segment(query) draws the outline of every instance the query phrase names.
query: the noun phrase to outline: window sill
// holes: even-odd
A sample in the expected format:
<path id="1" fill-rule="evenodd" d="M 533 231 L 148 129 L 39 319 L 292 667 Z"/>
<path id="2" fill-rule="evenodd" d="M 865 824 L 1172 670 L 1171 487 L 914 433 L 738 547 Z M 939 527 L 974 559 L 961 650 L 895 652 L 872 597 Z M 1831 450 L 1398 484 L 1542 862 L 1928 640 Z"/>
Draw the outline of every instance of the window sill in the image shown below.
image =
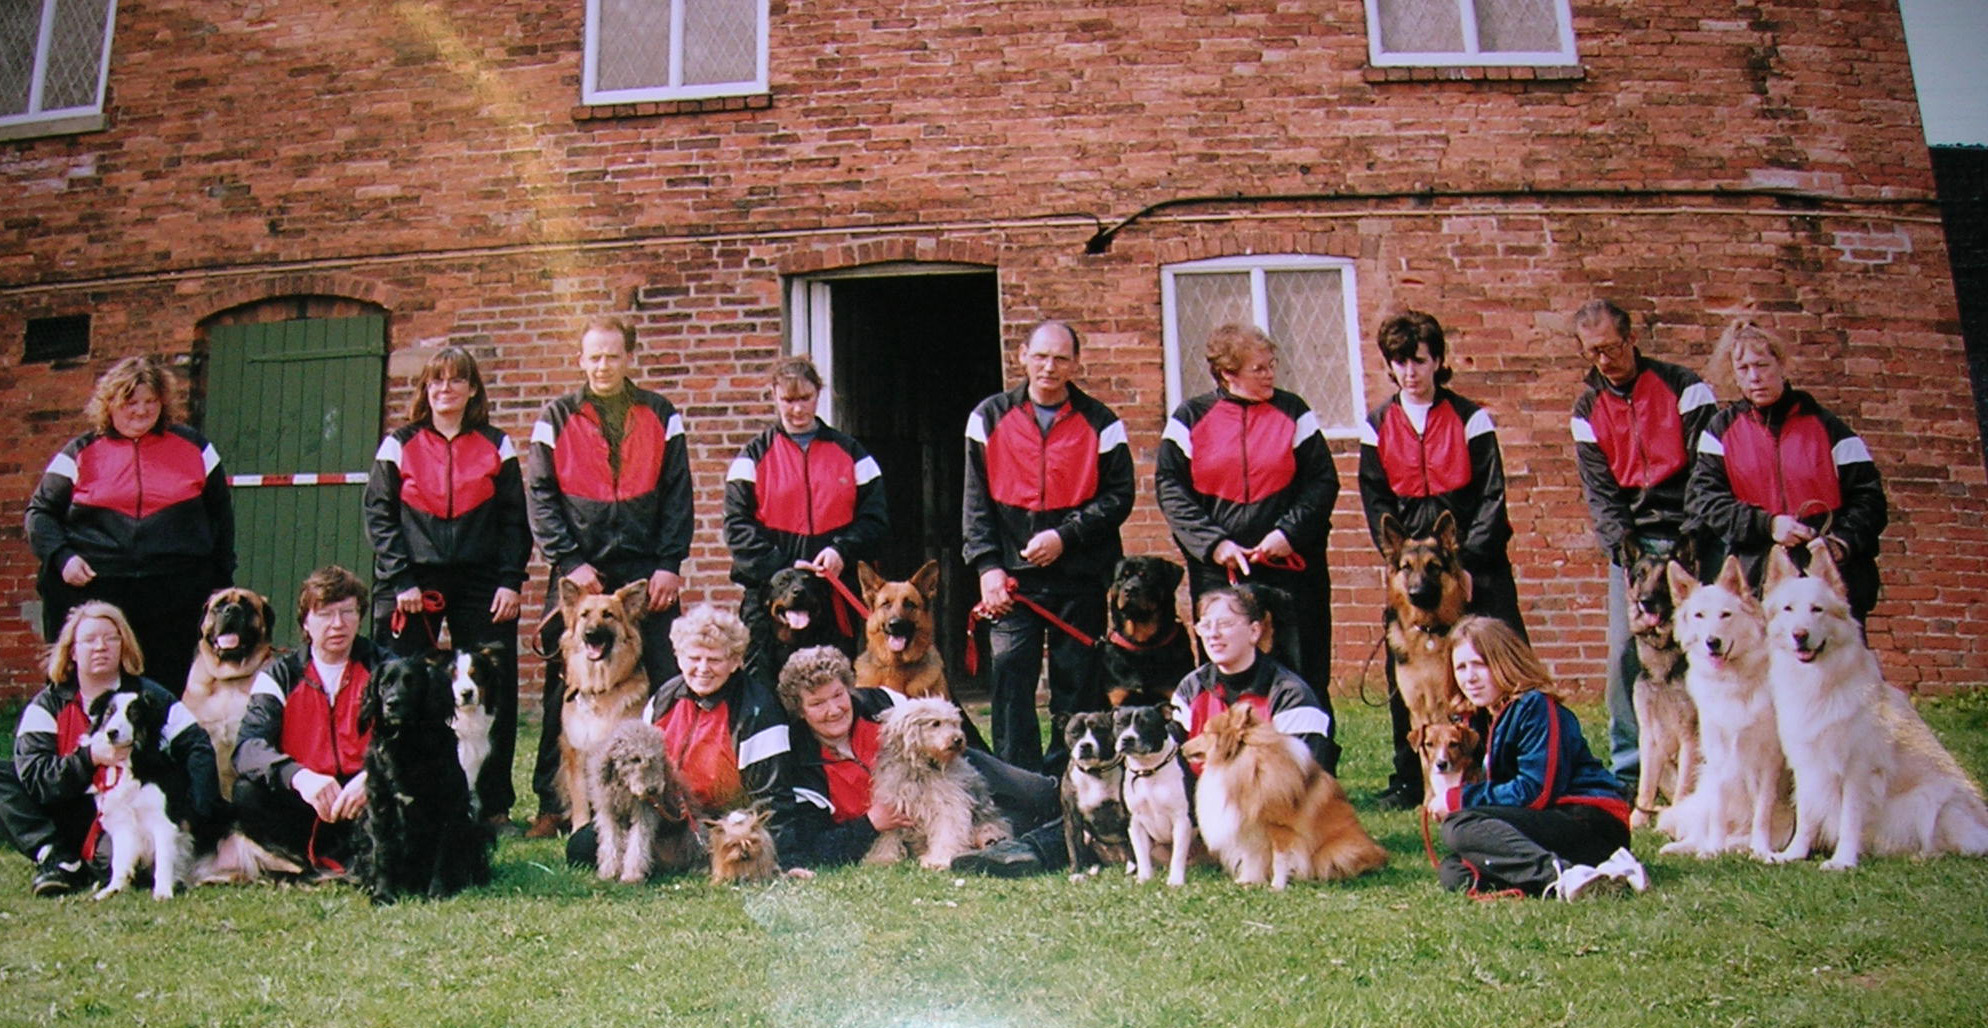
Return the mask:
<path id="1" fill-rule="evenodd" d="M 770 92 L 752 95 L 717 97 L 689 100 L 661 101 L 574 106 L 571 111 L 572 120 L 579 123 L 621 119 L 771 109 L 772 97 Z"/>
<path id="2" fill-rule="evenodd" d="M 87 114 L 12 123 L 0 126 L 0 141 L 80 134 L 102 130 L 106 125 L 106 117 L 101 113 Z"/>
<path id="3" fill-rule="evenodd" d="M 1584 80 L 1588 75 L 1583 65 L 1553 66 L 1369 66 L 1363 70 L 1363 79 L 1369 83 L 1461 81 L 1478 82 L 1559 82 Z"/>

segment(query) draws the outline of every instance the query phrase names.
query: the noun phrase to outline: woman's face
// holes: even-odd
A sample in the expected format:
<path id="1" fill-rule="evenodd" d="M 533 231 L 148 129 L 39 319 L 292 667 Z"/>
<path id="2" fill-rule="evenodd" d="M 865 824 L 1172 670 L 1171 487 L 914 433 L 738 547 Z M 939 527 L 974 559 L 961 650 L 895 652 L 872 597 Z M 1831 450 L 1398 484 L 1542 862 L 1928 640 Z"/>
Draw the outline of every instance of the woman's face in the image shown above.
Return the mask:
<path id="1" fill-rule="evenodd" d="M 140 384 L 131 389 L 127 395 L 112 404 L 110 410 L 112 427 L 118 434 L 127 438 L 136 438 L 150 432 L 157 426 L 162 410 L 161 402 L 155 390 L 150 385 Z"/>
<path id="2" fill-rule="evenodd" d="M 819 742 L 828 745 L 836 745 L 848 738 L 853 726 L 853 710 L 847 686 L 839 680 L 831 678 L 810 689 L 803 690 L 801 701 L 802 717 Z"/>
<path id="3" fill-rule="evenodd" d="M 304 630 L 311 643 L 312 656 L 328 664 L 342 664 L 348 658 L 356 638 L 360 617 L 358 597 L 348 597 L 341 600 L 316 606 L 305 614 Z"/>
<path id="4" fill-rule="evenodd" d="M 1770 406 L 1781 398 L 1786 384 L 1782 364 L 1766 346 L 1755 343 L 1742 343 L 1735 348 L 1733 362 L 1735 381 L 1744 397 L 1756 407 Z"/>
<path id="5" fill-rule="evenodd" d="M 101 680 L 115 677 L 120 666 L 122 637 L 116 624 L 105 617 L 90 617 L 79 621 L 73 640 L 72 658 L 80 677 Z"/>
<path id="6" fill-rule="evenodd" d="M 1432 358 L 1426 344 L 1418 344 L 1416 352 L 1405 361 L 1387 361 L 1390 371 L 1400 389 L 1403 398 L 1418 404 L 1428 404 L 1434 401 L 1437 386 L 1436 375 L 1443 365 Z"/>
<path id="7" fill-rule="evenodd" d="M 1227 599 L 1217 599 L 1206 606 L 1195 628 L 1211 661 L 1221 670 L 1232 673 L 1246 669 L 1253 664 L 1263 629 L 1262 624 L 1250 620 Z"/>
<path id="8" fill-rule="evenodd" d="M 425 387 L 429 406 L 433 413 L 446 419 L 460 419 L 474 395 L 474 390 L 467 377 L 446 373 L 429 381 Z"/>
<path id="9" fill-rule="evenodd" d="M 694 642 L 679 649 L 677 655 L 681 671 L 688 687 L 697 696 L 710 696 L 719 691 L 742 664 L 742 660 L 722 648 L 701 642 Z"/>
<path id="10" fill-rule="evenodd" d="M 1461 691 L 1472 704 L 1481 708 L 1488 707 L 1498 700 L 1503 691 L 1497 684 L 1487 664 L 1479 653 L 1469 641 L 1460 639 L 1453 644 L 1451 657 L 1454 676 Z"/>
<path id="11" fill-rule="evenodd" d="M 1265 348 L 1259 347 L 1248 352 L 1237 370 L 1221 372 L 1222 384 L 1227 391 L 1238 398 L 1251 401 L 1267 401 L 1272 397 L 1276 383 L 1276 358 L 1273 352 Z"/>
<path id="12" fill-rule="evenodd" d="M 791 433 L 806 433 L 814 427 L 819 390 L 805 382 L 785 381 L 774 387 L 772 396 L 782 428 Z"/>

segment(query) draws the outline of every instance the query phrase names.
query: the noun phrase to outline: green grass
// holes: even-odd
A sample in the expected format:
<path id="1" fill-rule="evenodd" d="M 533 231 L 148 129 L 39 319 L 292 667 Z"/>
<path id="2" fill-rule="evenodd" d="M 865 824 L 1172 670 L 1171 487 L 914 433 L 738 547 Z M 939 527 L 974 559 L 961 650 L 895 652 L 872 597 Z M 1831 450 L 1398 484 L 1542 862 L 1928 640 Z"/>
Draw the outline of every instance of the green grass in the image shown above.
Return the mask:
<path id="1" fill-rule="evenodd" d="M 160 905 L 141 892 L 106 901 L 30 899 L 25 859 L 0 859 L 0 1024 L 125 1025 L 935 1025 L 1040 1027 L 1156 1025 L 1832 1025 L 1981 1023 L 1988 941 L 1988 861 L 1874 859 L 1850 874 L 1759 866 L 1739 857 L 1707 862 L 1650 857 L 1650 893 L 1583 904 L 1472 901 L 1437 889 L 1412 814 L 1381 814 L 1362 807 L 1362 819 L 1395 857 L 1386 869 L 1351 883 L 1247 891 L 1203 870 L 1177 892 L 1108 875 L 1074 884 L 1057 875 L 1008 882 L 898 869 L 850 869 L 754 889 L 714 888 L 697 878 L 641 887 L 607 886 L 563 865 L 557 843 L 507 840 L 498 851 L 494 886 L 447 901 L 375 909 L 351 888 L 207 888 Z M 1988 692 L 1928 702 L 1926 716 L 1977 778 L 1988 768 Z M 1344 699 L 1347 786 L 1362 798 L 1382 785 L 1385 716 Z M 1636 849 L 1653 855 L 1658 837 L 1639 835 Z"/>

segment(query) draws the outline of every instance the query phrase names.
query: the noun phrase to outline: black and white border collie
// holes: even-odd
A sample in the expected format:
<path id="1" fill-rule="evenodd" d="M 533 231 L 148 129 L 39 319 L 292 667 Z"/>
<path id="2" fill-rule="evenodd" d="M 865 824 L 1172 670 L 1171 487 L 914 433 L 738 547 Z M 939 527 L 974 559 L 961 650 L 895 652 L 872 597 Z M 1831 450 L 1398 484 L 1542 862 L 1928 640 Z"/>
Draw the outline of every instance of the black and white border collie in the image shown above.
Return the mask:
<path id="1" fill-rule="evenodd" d="M 452 652 L 451 687 L 454 709 L 450 724 L 457 736 L 457 755 L 470 791 L 470 813 L 473 818 L 481 816 L 478 782 L 482 768 L 491 752 L 491 731 L 495 718 L 497 698 L 495 688 L 500 675 L 499 648 L 487 645 L 471 649 L 459 649 Z"/>
<path id="2" fill-rule="evenodd" d="M 189 774 L 164 749 L 167 739 L 187 729 L 199 729 L 191 714 L 163 693 L 149 690 L 107 693 L 83 746 L 102 742 L 120 756 L 115 763 L 99 766 L 92 786 L 101 827 L 111 846 L 109 882 L 93 897 L 99 901 L 130 887 L 137 869 L 150 866 L 153 871 L 153 898 L 169 900 L 191 865 L 193 844 Z M 168 725 L 169 717 L 185 723 Z"/>

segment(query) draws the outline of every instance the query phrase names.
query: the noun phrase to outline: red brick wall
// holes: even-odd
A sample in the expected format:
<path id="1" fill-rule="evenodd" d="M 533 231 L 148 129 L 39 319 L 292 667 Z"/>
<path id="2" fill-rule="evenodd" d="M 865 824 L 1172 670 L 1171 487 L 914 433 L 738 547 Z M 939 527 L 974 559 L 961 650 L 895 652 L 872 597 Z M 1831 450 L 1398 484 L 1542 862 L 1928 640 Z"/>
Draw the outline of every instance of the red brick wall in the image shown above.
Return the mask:
<path id="1" fill-rule="evenodd" d="M 1295 251 L 1355 258 L 1362 333 L 1402 305 L 1431 310 L 1450 328 L 1460 390 L 1492 407 L 1506 451 L 1521 593 L 1542 651 L 1561 675 L 1599 682 L 1602 579 L 1570 455 L 1565 416 L 1580 377 L 1563 316 L 1590 294 L 1613 295 L 1654 326 L 1651 354 L 1701 366 L 1724 318 L 1750 307 L 1796 338 L 1793 378 L 1863 432 L 1885 475 L 1894 513 L 1882 561 L 1888 589 L 1870 631 L 1896 680 L 1916 685 L 1975 684 L 1988 657 L 1984 482 L 1939 224 L 1931 206 L 1858 203 L 1931 191 L 1897 11 L 1887 2 L 1734 6 L 1704 0 L 1576 5 L 1580 69 L 1549 81 L 1370 81 L 1361 3 L 1125 3 L 1097 12 L 1063 3 L 773 5 L 771 104 L 755 109 L 658 117 L 577 118 L 581 4 L 259 4 L 120 4 L 106 132 L 0 145 L 0 339 L 18 339 L 28 316 L 92 314 L 92 361 L 68 371 L 11 362 L 0 373 L 0 605 L 11 612 L 33 596 L 20 509 L 45 459 L 74 431 L 93 373 L 129 351 L 187 352 L 204 317 L 261 298 L 319 292 L 384 307 L 396 350 L 462 340 L 486 352 L 497 421 L 522 439 L 539 403 L 572 385 L 570 338 L 582 314 L 634 309 L 643 333 L 642 375 L 687 410 L 700 514 L 690 593 L 727 595 L 716 521 L 724 462 L 768 415 L 752 373 L 783 345 L 782 276 L 891 260 L 964 260 L 996 269 L 1008 339 L 1046 313 L 1087 327 L 1087 382 L 1125 415 L 1143 478 L 1129 548 L 1170 550 L 1150 495 L 1151 454 L 1163 418 L 1158 267 L 1174 260 Z M 1351 444 L 1338 444 L 1343 484 L 1334 545 L 1338 672 L 1356 674 L 1374 639 L 1378 572 L 1357 511 Z M 1177 208 L 1130 225 L 1102 256 L 1083 253 L 1093 230 L 1156 201 L 1209 194 L 1370 194 L 1422 189 L 1480 193 L 1425 201 L 1356 196 Z M 0 681 L 30 683 L 34 640 L 13 617 L 0 624 Z M 1850 198 L 1809 202 L 1707 197 L 1702 189 L 1787 186 Z M 1524 189 L 1628 189 L 1622 196 L 1506 195 Z M 1368 359 L 1368 401 L 1387 395 L 1377 360 Z"/>

